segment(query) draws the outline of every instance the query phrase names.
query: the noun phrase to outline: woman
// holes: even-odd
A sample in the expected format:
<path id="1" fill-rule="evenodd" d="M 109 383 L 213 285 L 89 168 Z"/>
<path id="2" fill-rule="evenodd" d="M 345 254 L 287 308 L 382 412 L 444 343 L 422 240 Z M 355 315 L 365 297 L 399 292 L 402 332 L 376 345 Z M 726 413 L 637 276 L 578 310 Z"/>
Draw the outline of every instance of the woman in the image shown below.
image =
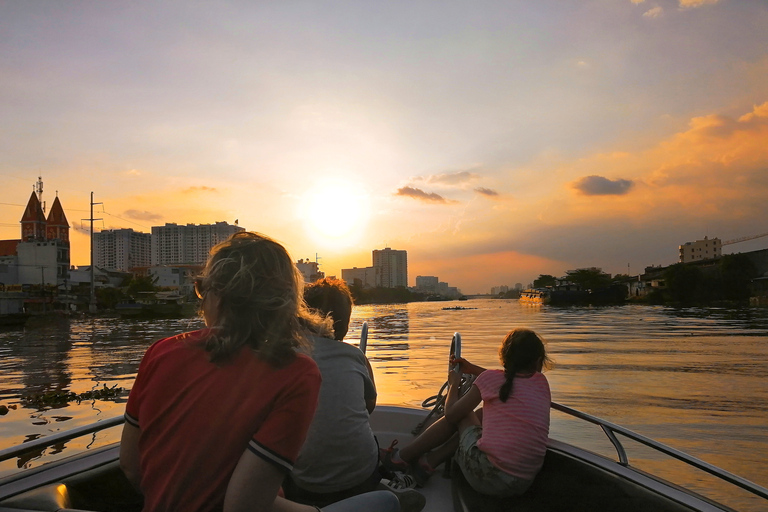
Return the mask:
<path id="1" fill-rule="evenodd" d="M 321 377 L 314 361 L 296 351 L 307 343 L 302 332 L 306 329 L 322 334 L 330 332 L 326 323 L 306 310 L 301 297 L 302 280 L 284 247 L 263 235 L 241 231 L 213 248 L 201 278 L 195 282 L 207 328 L 160 340 L 147 349 L 128 400 L 119 462 L 127 477 L 145 494 L 145 511 L 186 510 L 315 511 L 313 507 L 296 504 L 277 497 L 280 484 L 296 458 L 314 414 Z"/>

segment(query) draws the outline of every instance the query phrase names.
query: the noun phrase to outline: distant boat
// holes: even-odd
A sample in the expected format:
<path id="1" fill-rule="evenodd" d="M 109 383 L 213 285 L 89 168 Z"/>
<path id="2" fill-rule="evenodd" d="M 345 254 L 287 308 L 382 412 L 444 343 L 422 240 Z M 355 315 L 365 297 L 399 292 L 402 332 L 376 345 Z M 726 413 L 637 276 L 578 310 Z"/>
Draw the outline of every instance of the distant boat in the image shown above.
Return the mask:
<path id="1" fill-rule="evenodd" d="M 442 310 L 469 310 L 478 309 L 476 308 L 466 307 L 458 306 L 455 306 L 451 307 L 443 307 Z"/>
<path id="2" fill-rule="evenodd" d="M 128 301 L 119 303 L 114 307 L 120 316 L 128 318 L 165 318 L 182 317 L 189 309 L 184 301 L 184 297 L 176 293 L 152 292 L 140 292 L 139 296 Z"/>
<path id="3" fill-rule="evenodd" d="M 550 301 L 550 290 L 543 288 L 537 288 L 533 289 L 528 289 L 524 290 L 520 293 L 519 302 L 521 303 L 538 305 L 543 304 L 548 304 Z"/>
<path id="4" fill-rule="evenodd" d="M 0 292 L 0 326 L 7 327 L 16 327 L 25 325 L 30 315 L 24 308 L 24 296 L 17 292 L 6 292 Z"/>

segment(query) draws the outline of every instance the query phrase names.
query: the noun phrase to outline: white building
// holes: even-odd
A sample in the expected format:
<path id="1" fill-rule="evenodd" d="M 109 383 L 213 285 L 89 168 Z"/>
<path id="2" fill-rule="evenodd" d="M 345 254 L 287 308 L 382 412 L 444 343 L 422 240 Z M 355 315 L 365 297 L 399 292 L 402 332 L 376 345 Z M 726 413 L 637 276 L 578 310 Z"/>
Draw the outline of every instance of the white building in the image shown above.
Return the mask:
<path id="1" fill-rule="evenodd" d="M 204 265 L 212 247 L 228 239 L 230 235 L 245 229 L 236 225 L 230 225 L 226 222 L 217 222 L 213 224 L 205 224 L 197 225 L 193 224 L 179 225 L 172 223 L 167 223 L 163 226 L 153 226 L 151 238 L 151 262 L 152 266 L 185 264 L 198 265 Z"/>
<path id="2" fill-rule="evenodd" d="M 300 259 L 300 260 L 296 262 L 296 266 L 301 273 L 304 279 L 304 283 L 312 283 L 316 281 L 325 277 L 325 273 L 319 270 L 319 265 L 317 262 L 313 262 L 309 260 Z"/>
<path id="3" fill-rule="evenodd" d="M 139 267 L 149 267 L 151 263 L 151 235 L 147 233 L 137 232 L 130 228 L 126 229 L 104 230 L 93 234 L 94 260 L 96 267 L 114 270 L 127 271 Z"/>
<path id="4" fill-rule="evenodd" d="M 720 258 L 722 255 L 722 241 L 718 238 L 709 239 L 705 236 L 704 240 L 698 240 L 694 242 L 687 242 L 683 245 L 679 245 L 679 262 L 686 263 L 695 261 Z"/>
<path id="5" fill-rule="evenodd" d="M 403 250 L 394 250 L 390 248 L 386 248 L 382 250 L 374 250 L 372 255 L 375 280 L 376 286 L 385 288 L 408 287 L 407 262 L 407 251 Z"/>
<path id="6" fill-rule="evenodd" d="M 372 288 L 376 286 L 375 275 L 373 267 L 366 267 L 360 268 L 354 267 L 351 269 L 342 269 L 342 280 L 346 282 L 350 286 L 354 286 L 359 280 L 359 286 L 366 288 Z"/>

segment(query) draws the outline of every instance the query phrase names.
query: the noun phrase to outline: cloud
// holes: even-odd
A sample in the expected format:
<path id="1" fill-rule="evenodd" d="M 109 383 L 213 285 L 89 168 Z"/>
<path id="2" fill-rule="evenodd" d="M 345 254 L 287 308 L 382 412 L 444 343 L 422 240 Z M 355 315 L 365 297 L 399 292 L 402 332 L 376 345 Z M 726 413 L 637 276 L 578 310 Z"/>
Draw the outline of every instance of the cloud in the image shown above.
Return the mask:
<path id="1" fill-rule="evenodd" d="M 720 0 L 679 0 L 679 6 L 682 8 L 694 8 L 702 6 L 706 4 L 716 4 Z"/>
<path id="2" fill-rule="evenodd" d="M 413 178 L 413 181 L 446 187 L 462 187 L 481 179 L 478 174 L 467 171 L 459 171 L 457 172 L 435 174 Z"/>
<path id="3" fill-rule="evenodd" d="M 634 4 L 639 4 L 644 2 L 646 0 L 632 0 L 630 1 Z"/>
<path id="4" fill-rule="evenodd" d="M 138 220 L 147 221 L 157 221 L 163 219 L 163 216 L 158 214 L 146 211 L 140 211 L 133 209 L 129 209 L 124 212 L 123 215 L 130 218 Z"/>
<path id="5" fill-rule="evenodd" d="M 497 191 L 483 187 L 478 187 L 473 190 L 476 192 L 487 197 L 497 197 L 500 195 Z"/>
<path id="6" fill-rule="evenodd" d="M 189 193 L 210 192 L 217 192 L 217 189 L 212 187 L 202 186 L 192 186 L 182 190 L 182 193 L 189 194 Z"/>
<path id="7" fill-rule="evenodd" d="M 132 176 L 141 176 L 142 174 L 142 172 L 137 169 L 131 169 L 127 171 L 126 170 L 126 174 Z"/>
<path id="8" fill-rule="evenodd" d="M 662 7 L 658 6 L 657 6 L 650 9 L 643 14 L 644 17 L 651 18 L 656 18 L 661 16 L 663 12 L 663 11 Z"/>
<path id="9" fill-rule="evenodd" d="M 449 204 L 450 203 L 454 203 L 455 201 L 448 200 L 436 193 L 428 193 L 420 189 L 407 186 L 399 189 L 395 195 L 400 196 L 409 197 L 423 202 Z"/>
<path id="10" fill-rule="evenodd" d="M 631 180 L 626 180 L 622 179 L 612 180 L 596 175 L 590 175 L 582 178 L 571 184 L 572 187 L 584 195 L 622 195 L 627 194 L 634 184 Z"/>

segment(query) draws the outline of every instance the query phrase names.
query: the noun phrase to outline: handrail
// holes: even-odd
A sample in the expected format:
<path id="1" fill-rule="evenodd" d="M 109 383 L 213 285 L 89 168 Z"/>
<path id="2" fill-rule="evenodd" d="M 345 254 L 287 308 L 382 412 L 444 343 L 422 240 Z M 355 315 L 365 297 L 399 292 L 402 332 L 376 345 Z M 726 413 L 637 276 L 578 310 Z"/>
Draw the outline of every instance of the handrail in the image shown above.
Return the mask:
<path id="1" fill-rule="evenodd" d="M 594 424 L 601 427 L 617 450 L 619 458 L 619 463 L 625 466 L 630 465 L 623 447 L 618 439 L 614 434 L 618 433 L 622 435 L 697 468 L 763 498 L 768 499 L 768 489 L 758 485 L 752 482 L 678 450 L 625 428 L 596 417 L 552 401 L 551 408 Z"/>
<path id="2" fill-rule="evenodd" d="M 84 435 L 120 425 L 124 422 L 124 415 L 103 420 L 87 425 L 37 439 L 24 443 L 20 445 L 0 450 L 0 462 L 13 458 L 33 450 L 46 448 L 57 443 L 70 440 Z"/>
<path id="3" fill-rule="evenodd" d="M 368 327 L 367 321 L 362 324 L 361 333 L 359 345 L 359 349 L 365 354 L 367 349 Z"/>

